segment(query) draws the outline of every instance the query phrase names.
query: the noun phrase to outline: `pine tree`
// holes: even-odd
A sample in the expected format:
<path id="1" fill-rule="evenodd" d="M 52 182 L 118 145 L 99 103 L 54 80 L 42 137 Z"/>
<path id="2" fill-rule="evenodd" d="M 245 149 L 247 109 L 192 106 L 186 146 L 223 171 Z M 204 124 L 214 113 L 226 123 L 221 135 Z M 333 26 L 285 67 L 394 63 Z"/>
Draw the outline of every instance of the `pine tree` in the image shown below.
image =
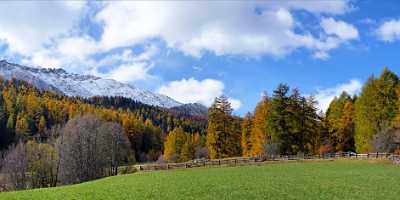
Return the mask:
<path id="1" fill-rule="evenodd" d="M 278 143 L 280 147 L 280 153 L 289 153 L 290 140 L 289 135 L 290 137 L 288 123 L 288 113 L 287 109 L 288 105 L 288 98 L 287 94 L 289 90 L 288 86 L 284 84 L 280 84 L 275 91 L 274 89 L 271 105 L 270 117 L 268 118 L 268 122 L 271 129 L 271 141 L 274 143 Z"/>

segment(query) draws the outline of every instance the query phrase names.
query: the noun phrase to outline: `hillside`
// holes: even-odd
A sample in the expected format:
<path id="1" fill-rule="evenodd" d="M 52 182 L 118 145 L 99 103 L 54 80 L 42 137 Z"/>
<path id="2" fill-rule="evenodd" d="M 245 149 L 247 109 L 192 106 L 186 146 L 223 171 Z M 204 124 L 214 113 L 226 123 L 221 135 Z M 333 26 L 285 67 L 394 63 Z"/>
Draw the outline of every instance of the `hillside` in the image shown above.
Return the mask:
<path id="1" fill-rule="evenodd" d="M 10 63 L 5 60 L 0 60 L 0 77 L 9 80 L 13 78 L 20 80 L 26 81 L 41 89 L 48 90 L 55 92 L 62 93 L 69 96 L 89 97 L 98 96 L 119 96 L 126 97 L 145 104 L 169 108 L 179 106 L 183 104 L 167 96 L 155 93 L 138 88 L 132 85 L 119 82 L 112 79 L 106 79 L 89 75 L 82 75 L 69 73 L 62 69 L 33 68 L 16 64 Z"/>
<path id="2" fill-rule="evenodd" d="M 0 149 L 4 149 L 15 143 L 19 140 L 31 140 L 36 137 L 44 139 L 49 137 L 49 130 L 57 125 L 64 125 L 68 120 L 73 118 L 78 115 L 90 114 L 94 114 L 107 121 L 111 121 L 116 122 L 122 125 L 126 134 L 130 140 L 132 149 L 135 153 L 136 161 L 157 160 L 162 151 L 163 135 L 176 127 L 182 127 L 188 132 L 195 133 L 195 132 L 203 134 L 207 123 L 204 119 L 181 115 L 179 116 L 165 109 L 136 102 L 128 98 L 116 97 L 100 97 L 89 99 L 83 99 L 74 97 L 70 97 L 49 91 L 42 91 L 27 82 L 18 80 L 6 81 L 0 79 L 0 133 Z"/>
<path id="3" fill-rule="evenodd" d="M 110 200 L 115 199 L 212 199 L 224 197 L 224 199 L 326 199 L 398 199 L 400 192 L 390 187 L 400 184 L 400 176 L 398 172 L 398 167 L 392 165 L 376 163 L 370 163 L 366 161 L 324 161 L 320 162 L 299 162 L 270 164 L 259 166 L 251 166 L 216 168 L 206 168 L 140 173 L 106 178 L 90 182 L 69 186 L 4 193 L 0 193 L 0 199 L 14 200 L 31 199 L 106 199 Z"/>

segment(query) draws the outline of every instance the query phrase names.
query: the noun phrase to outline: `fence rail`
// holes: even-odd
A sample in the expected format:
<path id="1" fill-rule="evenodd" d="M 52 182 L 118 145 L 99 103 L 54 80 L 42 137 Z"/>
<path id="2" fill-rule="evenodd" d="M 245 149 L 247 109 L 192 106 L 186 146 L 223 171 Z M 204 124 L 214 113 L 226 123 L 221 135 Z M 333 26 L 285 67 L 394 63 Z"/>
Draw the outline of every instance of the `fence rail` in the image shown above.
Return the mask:
<path id="1" fill-rule="evenodd" d="M 139 171 L 145 171 L 164 170 L 177 169 L 188 168 L 201 167 L 224 166 L 235 166 L 242 165 L 259 164 L 263 162 L 270 161 L 279 161 L 302 160 L 307 160 L 346 159 L 355 159 L 359 160 L 374 159 L 379 159 L 388 160 L 392 161 L 397 164 L 400 164 L 400 155 L 396 155 L 389 153 L 382 153 L 378 152 L 372 153 L 358 154 L 350 152 L 344 152 L 342 153 L 331 153 L 319 155 L 284 155 L 264 157 L 265 158 L 257 157 L 240 157 L 220 159 L 212 159 L 196 160 L 187 162 L 179 163 L 167 163 L 147 164 L 135 165 L 135 168 Z"/>

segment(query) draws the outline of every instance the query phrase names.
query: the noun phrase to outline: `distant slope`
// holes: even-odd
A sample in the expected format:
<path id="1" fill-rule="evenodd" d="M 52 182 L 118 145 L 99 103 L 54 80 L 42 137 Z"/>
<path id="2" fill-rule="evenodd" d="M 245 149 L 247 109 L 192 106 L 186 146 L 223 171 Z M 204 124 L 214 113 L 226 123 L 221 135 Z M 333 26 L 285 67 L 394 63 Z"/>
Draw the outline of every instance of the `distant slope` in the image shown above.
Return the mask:
<path id="1" fill-rule="evenodd" d="M 150 92 L 150 91 L 140 89 L 132 85 L 123 83 L 110 79 L 106 79 L 88 75 L 71 74 L 62 69 L 33 68 L 11 63 L 1 59 L 0 64 L 0 76 L 9 80 L 13 78 L 26 81 L 41 89 L 55 91 L 70 96 L 78 96 L 86 98 L 96 96 L 119 96 L 126 97 L 145 104 L 162 107 L 169 108 L 183 105 L 183 104 L 167 96 Z"/>

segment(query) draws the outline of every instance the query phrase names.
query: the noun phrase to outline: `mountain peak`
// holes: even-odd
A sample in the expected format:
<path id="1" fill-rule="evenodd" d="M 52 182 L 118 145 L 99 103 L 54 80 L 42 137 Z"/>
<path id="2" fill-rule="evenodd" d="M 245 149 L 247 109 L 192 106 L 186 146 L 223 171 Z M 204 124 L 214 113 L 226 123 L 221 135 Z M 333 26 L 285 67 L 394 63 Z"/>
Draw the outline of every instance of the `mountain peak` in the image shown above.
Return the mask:
<path id="1" fill-rule="evenodd" d="M 120 96 L 133 99 L 134 100 L 149 105 L 169 108 L 183 105 L 183 104 L 167 96 L 140 89 L 132 85 L 119 82 L 112 79 L 106 79 L 90 75 L 82 75 L 70 73 L 61 68 L 34 68 L 11 63 L 10 63 L 5 60 L 0 60 L 0 76 L 8 80 L 13 78 L 26 81 L 32 84 L 40 89 L 49 90 L 62 93 L 68 96 L 78 96 L 87 98 L 95 96 Z"/>

